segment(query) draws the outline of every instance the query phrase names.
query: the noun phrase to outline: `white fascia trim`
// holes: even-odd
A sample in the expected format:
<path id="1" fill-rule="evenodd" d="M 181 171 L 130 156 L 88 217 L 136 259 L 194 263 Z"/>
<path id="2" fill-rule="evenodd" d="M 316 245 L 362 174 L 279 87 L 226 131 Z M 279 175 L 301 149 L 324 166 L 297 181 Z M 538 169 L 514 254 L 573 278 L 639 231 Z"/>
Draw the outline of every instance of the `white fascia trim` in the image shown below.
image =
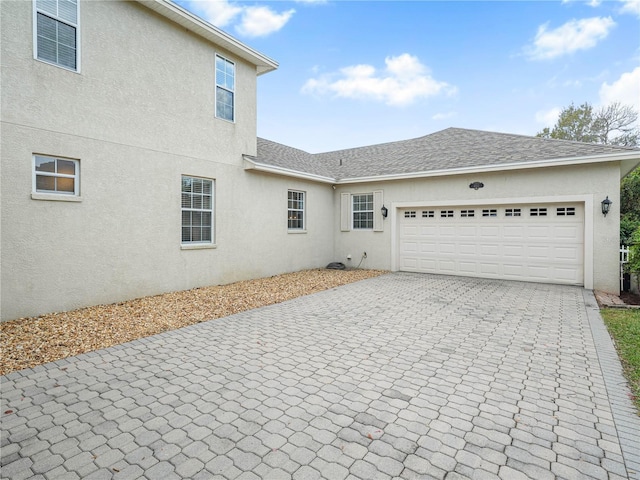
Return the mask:
<path id="1" fill-rule="evenodd" d="M 549 167 L 552 166 L 566 166 L 578 164 L 600 163 L 604 162 L 621 161 L 636 159 L 640 159 L 640 151 L 632 151 L 623 153 L 576 157 L 542 160 L 523 163 L 516 163 L 479 166 L 418 172 L 413 172 L 401 174 L 346 178 L 336 181 L 335 184 L 344 184 L 411 179 L 442 176 L 483 173 L 512 170 Z"/>
<path id="2" fill-rule="evenodd" d="M 399 271 L 398 232 L 398 208 L 412 208 L 448 206 L 461 206 L 517 204 L 571 203 L 584 203 L 584 279 L 584 288 L 592 291 L 594 283 L 594 228 L 593 211 L 595 202 L 592 194 L 585 195 L 566 195 L 531 197 L 495 198 L 476 200 L 422 201 L 398 202 L 392 202 L 389 210 L 391 222 L 391 271 Z"/>
<path id="3" fill-rule="evenodd" d="M 256 66 L 258 75 L 266 73 L 277 69 L 279 65 L 276 61 L 262 54 L 248 46 L 242 43 L 228 34 L 181 7 L 168 0 L 136 0 L 141 4 L 163 16 L 177 23 L 187 29 L 221 47 Z"/>
<path id="4" fill-rule="evenodd" d="M 302 172 L 282 167 L 262 164 L 244 156 L 245 163 L 244 170 L 252 170 L 260 172 L 297 178 L 317 182 L 335 185 L 336 181 L 334 178 Z"/>

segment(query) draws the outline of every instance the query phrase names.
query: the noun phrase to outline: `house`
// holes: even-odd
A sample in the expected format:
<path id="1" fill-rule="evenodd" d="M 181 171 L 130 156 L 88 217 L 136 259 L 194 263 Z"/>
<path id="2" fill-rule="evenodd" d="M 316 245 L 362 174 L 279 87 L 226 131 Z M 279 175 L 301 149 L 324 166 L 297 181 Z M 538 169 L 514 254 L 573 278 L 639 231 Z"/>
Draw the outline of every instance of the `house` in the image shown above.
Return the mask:
<path id="1" fill-rule="evenodd" d="M 323 266 L 334 260 L 359 267 L 571 284 L 618 293 L 619 182 L 640 160 L 639 150 L 452 128 L 416 139 L 314 155 L 256 137 L 256 95 L 258 76 L 276 70 L 279 64 L 167 0 L 115 1 L 110 2 L 53 0 L 49 2 L 0 2 L 2 63 L 1 160 L 1 319 L 5 320 L 92 305 Z M 609 215 L 602 214 L 601 202 L 608 197 L 612 202 Z"/>

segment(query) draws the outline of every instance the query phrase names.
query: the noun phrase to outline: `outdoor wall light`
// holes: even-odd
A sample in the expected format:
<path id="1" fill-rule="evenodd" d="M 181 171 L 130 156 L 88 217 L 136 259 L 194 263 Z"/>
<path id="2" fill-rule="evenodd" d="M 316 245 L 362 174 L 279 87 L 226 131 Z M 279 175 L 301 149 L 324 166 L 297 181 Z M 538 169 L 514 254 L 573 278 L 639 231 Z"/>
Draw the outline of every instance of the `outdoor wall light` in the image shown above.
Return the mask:
<path id="1" fill-rule="evenodd" d="M 384 219 L 385 218 L 386 218 L 388 214 L 388 209 L 383 205 L 381 209 L 381 213 Z"/>
<path id="2" fill-rule="evenodd" d="M 484 187 L 484 184 L 481 182 L 476 182 L 478 181 L 471 183 L 469 186 L 469 188 L 473 188 L 473 189 L 477 190 Z"/>
<path id="3" fill-rule="evenodd" d="M 610 210 L 611 205 L 613 202 L 607 197 L 601 202 L 602 212 L 605 217 L 606 217 Z"/>

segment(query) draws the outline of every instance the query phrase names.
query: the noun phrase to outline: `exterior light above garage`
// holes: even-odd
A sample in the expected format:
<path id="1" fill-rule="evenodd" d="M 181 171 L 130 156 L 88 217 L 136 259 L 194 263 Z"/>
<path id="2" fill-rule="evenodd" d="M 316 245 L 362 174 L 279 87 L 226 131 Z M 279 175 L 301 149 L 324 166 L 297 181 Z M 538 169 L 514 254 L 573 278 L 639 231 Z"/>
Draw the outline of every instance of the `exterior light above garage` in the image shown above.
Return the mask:
<path id="1" fill-rule="evenodd" d="M 477 190 L 484 187 L 484 184 L 481 182 L 476 181 L 476 182 L 471 183 L 469 186 L 469 188 L 473 188 L 473 189 Z"/>
<path id="2" fill-rule="evenodd" d="M 607 197 L 601 203 L 602 208 L 602 212 L 605 217 L 606 217 L 610 210 L 611 205 L 613 202 Z"/>

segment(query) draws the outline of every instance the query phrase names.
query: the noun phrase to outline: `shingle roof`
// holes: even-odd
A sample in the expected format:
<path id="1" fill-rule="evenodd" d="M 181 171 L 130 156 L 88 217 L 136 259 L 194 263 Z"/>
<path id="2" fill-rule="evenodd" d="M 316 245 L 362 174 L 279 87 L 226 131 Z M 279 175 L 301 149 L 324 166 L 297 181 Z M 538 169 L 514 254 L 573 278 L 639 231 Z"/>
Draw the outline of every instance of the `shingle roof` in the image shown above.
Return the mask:
<path id="1" fill-rule="evenodd" d="M 496 166 L 549 160 L 631 152 L 640 150 L 632 148 L 578 142 L 456 128 L 450 128 L 418 138 L 317 154 L 312 154 L 258 137 L 257 156 L 254 160 L 258 163 L 331 178 L 340 179 L 409 174 L 420 172 L 443 171 L 471 167 Z"/>

